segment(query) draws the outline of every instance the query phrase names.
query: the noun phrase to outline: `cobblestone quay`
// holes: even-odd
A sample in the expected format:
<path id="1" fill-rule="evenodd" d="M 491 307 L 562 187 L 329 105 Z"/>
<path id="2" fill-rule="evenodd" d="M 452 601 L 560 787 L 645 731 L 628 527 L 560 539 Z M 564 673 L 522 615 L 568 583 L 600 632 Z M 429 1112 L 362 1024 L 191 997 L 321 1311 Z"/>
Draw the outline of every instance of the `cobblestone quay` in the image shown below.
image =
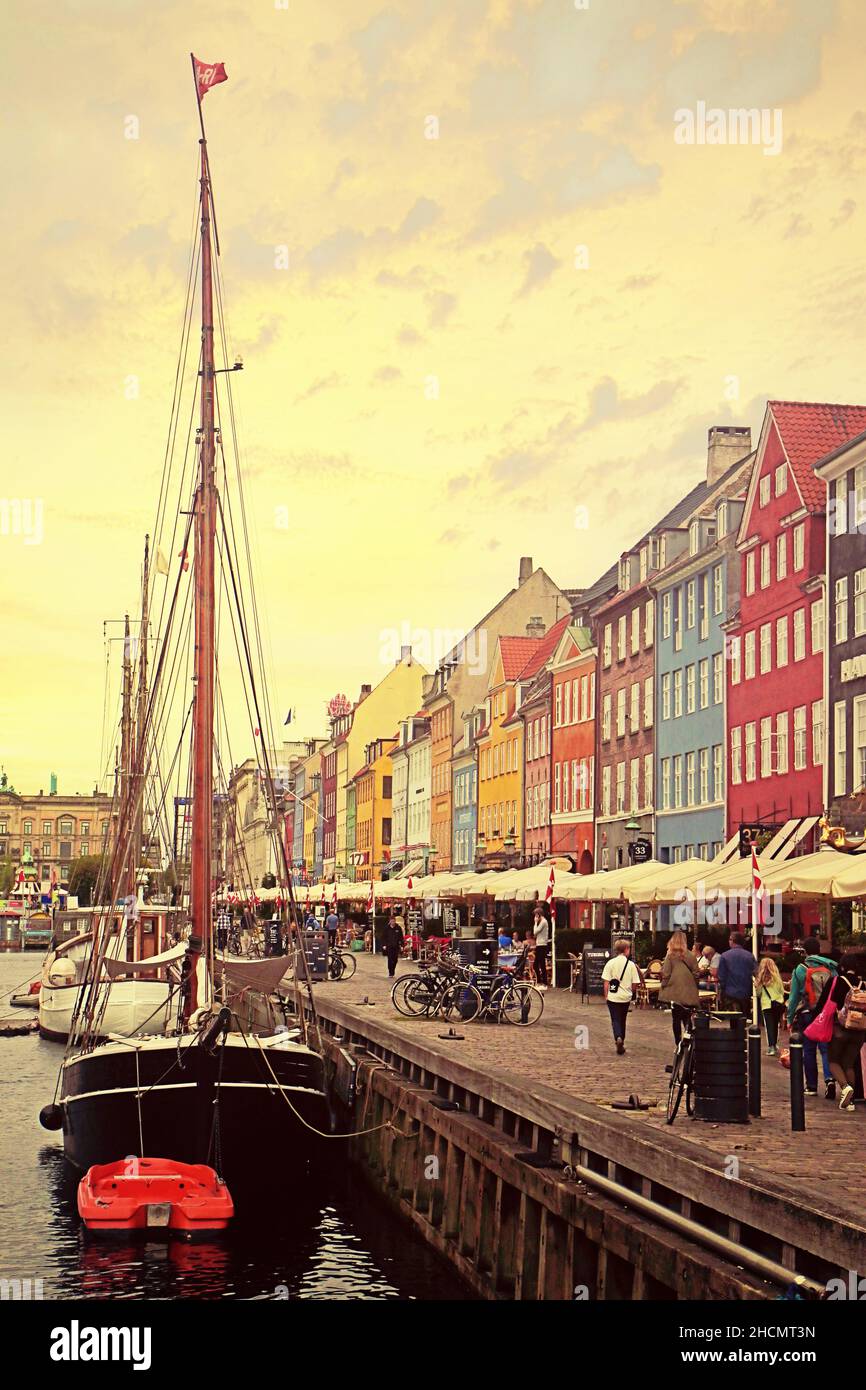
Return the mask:
<path id="1" fill-rule="evenodd" d="M 404 1018 L 392 1008 L 385 959 L 363 955 L 351 981 L 316 985 L 316 1000 L 326 1025 L 388 1063 L 397 1089 L 389 1104 L 395 1109 L 417 1110 L 415 1132 L 429 1119 L 419 1107 L 432 1086 L 440 1101 L 456 1097 L 465 1118 L 469 1109 L 516 1152 L 538 1145 L 549 1130 L 557 1135 L 549 1164 L 524 1165 L 523 1192 L 543 1176 L 542 1207 L 565 1164 L 582 1164 L 716 1233 L 822 1285 L 843 1270 L 866 1270 L 866 1201 L 859 1178 L 866 1135 L 866 1108 L 847 1114 L 821 1096 L 807 1099 L 807 1132 L 790 1131 L 789 1074 L 774 1058 L 763 1057 L 762 1115 L 747 1125 L 723 1125 L 688 1119 L 683 1107 L 673 1128 L 665 1125 L 666 1072 L 674 1048 L 669 1013 L 654 1009 L 631 1011 L 625 1056 L 615 1054 L 606 1007 L 599 999 L 585 1004 L 567 990 L 547 991 L 542 1021 L 528 1029 L 484 1023 L 464 1025 L 462 1042 L 441 1039 L 447 1027 L 437 1020 Z M 590 1297 L 658 1297 L 697 1296 L 682 1284 L 678 1261 L 691 1242 L 682 1240 L 665 1279 L 636 1273 L 630 1284 L 622 1265 L 628 1253 L 591 1260 Z M 429 1227 L 437 1202 L 436 1189 L 425 1195 L 417 1174 L 418 1159 L 404 1155 L 384 1177 L 412 1218 Z M 481 1233 L 475 1247 L 454 1260 L 487 1296 L 564 1297 L 534 1280 L 534 1294 L 493 1274 L 478 1281 L 478 1262 L 488 1264 Z M 488 1180 L 479 1168 L 479 1189 L 467 1213 L 463 1191 L 461 1221 L 486 1210 L 491 1233 L 503 1221 L 503 1171 Z M 740 1288 L 707 1288 L 704 1297 L 777 1297 L 780 1292 L 744 1275 Z M 427 1134 L 423 1152 L 437 1153 L 440 1136 L 458 1120 L 445 1110 Z M 610 1105 L 633 1094 L 656 1104 L 646 1111 L 614 1111 Z M 589 1194 L 593 1210 L 623 1213 L 624 1206 L 595 1190 Z M 397 1162 L 392 1141 L 387 1154 L 365 1154 L 372 1166 Z M 440 1214 L 439 1229 L 424 1232 L 451 1255 Z M 375 1075 L 360 1061 L 358 1086 L 373 1085 Z M 702 1251 L 705 1275 L 714 1262 Z M 417 968 L 401 961 L 398 975 Z M 634 1230 L 643 1220 L 629 1210 Z M 375 1113 L 389 1118 L 387 1105 Z M 563 1290 L 572 1274 L 563 1272 Z M 585 1257 L 572 1266 L 587 1268 Z"/>

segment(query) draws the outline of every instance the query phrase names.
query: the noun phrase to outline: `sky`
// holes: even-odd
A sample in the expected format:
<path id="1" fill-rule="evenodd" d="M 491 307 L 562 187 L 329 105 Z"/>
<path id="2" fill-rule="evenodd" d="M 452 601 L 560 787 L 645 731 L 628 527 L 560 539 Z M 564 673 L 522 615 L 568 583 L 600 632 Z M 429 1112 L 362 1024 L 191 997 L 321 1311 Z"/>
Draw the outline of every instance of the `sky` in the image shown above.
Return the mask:
<path id="1" fill-rule="evenodd" d="M 229 79 L 204 99 L 232 350 L 245 358 L 234 392 L 274 710 L 295 709 L 297 735 L 323 734 L 327 698 L 381 679 L 407 632 L 423 644 L 467 629 L 516 582 L 520 555 L 530 555 L 564 588 L 590 583 L 704 475 L 709 426 L 760 423 L 767 398 L 863 402 L 865 100 L 862 83 L 866 7 L 858 0 L 342 0 L 166 3 L 162 0 L 35 0 L 0 17 L 3 183 L 1 309 L 6 345 L 2 378 L 0 761 L 19 791 L 38 791 L 56 771 L 61 791 L 89 790 L 103 772 L 104 624 L 137 609 L 142 539 L 153 524 L 168 427 L 194 209 L 198 127 L 188 53 L 226 64 Z M 706 108 L 758 108 L 780 141 L 682 143 L 682 115 Z"/>

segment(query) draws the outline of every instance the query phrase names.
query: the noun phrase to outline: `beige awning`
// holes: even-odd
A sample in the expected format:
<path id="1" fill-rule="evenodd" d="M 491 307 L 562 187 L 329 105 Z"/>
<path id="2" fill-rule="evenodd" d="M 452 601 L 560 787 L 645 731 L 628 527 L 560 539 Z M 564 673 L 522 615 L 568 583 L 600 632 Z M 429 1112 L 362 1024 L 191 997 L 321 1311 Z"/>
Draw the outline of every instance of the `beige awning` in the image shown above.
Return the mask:
<path id="1" fill-rule="evenodd" d="M 187 942 L 182 942 L 164 953 L 139 960 L 127 961 L 105 957 L 102 963 L 103 969 L 112 978 L 134 975 L 143 976 L 153 973 L 186 955 L 188 947 Z"/>

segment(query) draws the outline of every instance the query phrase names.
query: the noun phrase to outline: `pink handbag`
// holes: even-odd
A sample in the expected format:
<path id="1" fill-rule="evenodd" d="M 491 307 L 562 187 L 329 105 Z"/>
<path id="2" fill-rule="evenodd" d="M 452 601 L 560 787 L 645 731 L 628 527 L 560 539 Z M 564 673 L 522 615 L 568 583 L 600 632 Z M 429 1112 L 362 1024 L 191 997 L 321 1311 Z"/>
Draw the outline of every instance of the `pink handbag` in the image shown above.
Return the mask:
<path id="1" fill-rule="evenodd" d="M 832 1000 L 828 999 L 820 1013 L 804 1030 L 804 1036 L 817 1043 L 826 1043 L 830 1041 L 833 1035 L 833 1027 L 837 1006 Z"/>

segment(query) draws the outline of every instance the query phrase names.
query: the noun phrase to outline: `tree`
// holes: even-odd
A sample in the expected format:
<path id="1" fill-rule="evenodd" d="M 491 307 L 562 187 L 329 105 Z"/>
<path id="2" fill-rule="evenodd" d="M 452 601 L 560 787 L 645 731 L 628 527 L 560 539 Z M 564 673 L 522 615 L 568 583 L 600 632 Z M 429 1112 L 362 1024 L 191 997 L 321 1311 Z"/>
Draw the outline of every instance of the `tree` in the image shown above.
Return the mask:
<path id="1" fill-rule="evenodd" d="M 100 856 L 92 855 L 79 857 L 72 864 L 69 875 L 68 890 L 70 894 L 77 895 L 81 906 L 90 906 L 93 900 L 94 892 L 101 868 L 102 860 Z"/>
<path id="2" fill-rule="evenodd" d="M 0 897 L 4 898 L 8 896 L 14 883 L 15 873 L 15 868 L 10 859 L 6 859 L 0 862 Z"/>

